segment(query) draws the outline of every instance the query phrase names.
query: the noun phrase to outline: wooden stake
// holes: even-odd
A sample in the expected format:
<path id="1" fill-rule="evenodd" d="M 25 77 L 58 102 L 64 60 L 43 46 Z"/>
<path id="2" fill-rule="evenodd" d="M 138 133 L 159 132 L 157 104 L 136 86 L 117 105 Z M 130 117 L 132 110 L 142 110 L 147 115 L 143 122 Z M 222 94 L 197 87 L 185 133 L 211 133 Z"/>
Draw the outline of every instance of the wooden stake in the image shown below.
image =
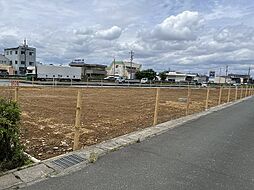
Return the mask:
<path id="1" fill-rule="evenodd" d="M 79 148 L 79 143 L 80 131 L 81 115 L 81 92 L 82 91 L 78 90 L 77 99 L 76 113 L 75 126 L 75 130 L 74 141 L 73 150 L 78 150 Z"/>
<path id="2" fill-rule="evenodd" d="M 205 109 L 207 110 L 209 106 L 209 97 L 210 89 L 208 85 L 207 89 L 207 93 L 206 100 Z"/>
<path id="3" fill-rule="evenodd" d="M 231 86 L 229 86 L 228 91 L 228 96 L 227 103 L 231 102 L 230 101 L 231 90 Z"/>
<path id="4" fill-rule="evenodd" d="M 240 98 L 241 99 L 242 99 L 243 93 L 243 88 L 241 86 Z"/>
<path id="5" fill-rule="evenodd" d="M 153 126 L 157 125 L 158 119 L 158 114 L 159 102 L 159 98 L 160 88 L 157 88 L 156 93 L 155 108 L 154 115 L 154 119 Z"/>
<path id="6" fill-rule="evenodd" d="M 247 94 L 248 86 L 246 86 L 245 93 L 245 97 L 247 97 Z"/>
<path id="7" fill-rule="evenodd" d="M 190 114 L 189 113 L 189 109 L 191 100 L 191 89 L 189 85 L 188 88 L 188 93 L 187 98 L 186 111 L 186 115 Z"/>
<path id="8" fill-rule="evenodd" d="M 18 89 L 19 91 L 18 87 L 15 87 L 15 91 L 14 100 L 16 102 L 18 102 Z"/>
<path id="9" fill-rule="evenodd" d="M 238 87 L 236 85 L 235 92 L 235 102 L 237 100 L 238 92 Z"/>
<path id="10" fill-rule="evenodd" d="M 222 104 L 221 103 L 221 101 L 222 91 L 223 87 L 222 86 L 220 87 L 219 96 L 218 105 Z"/>

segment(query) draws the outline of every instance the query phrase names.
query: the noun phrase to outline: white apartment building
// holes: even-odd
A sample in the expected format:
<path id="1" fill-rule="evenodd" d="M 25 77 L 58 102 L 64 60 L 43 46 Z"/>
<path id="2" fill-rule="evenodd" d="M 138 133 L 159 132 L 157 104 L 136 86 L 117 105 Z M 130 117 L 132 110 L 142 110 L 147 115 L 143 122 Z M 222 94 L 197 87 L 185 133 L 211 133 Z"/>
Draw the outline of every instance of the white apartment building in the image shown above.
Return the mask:
<path id="1" fill-rule="evenodd" d="M 4 49 L 4 56 L 10 60 L 10 64 L 13 68 L 14 70 L 14 74 L 21 75 L 25 75 L 27 72 L 27 67 L 36 65 L 36 48 L 29 47 L 26 43 L 26 41 L 23 42 L 25 43 L 21 46 L 20 46 L 13 48 L 8 48 Z"/>
<path id="2" fill-rule="evenodd" d="M 5 74 L 13 75 L 13 68 L 10 64 L 10 60 L 3 55 L 0 54 L 0 75 Z"/>
<path id="3" fill-rule="evenodd" d="M 142 65 L 140 64 L 128 62 L 122 61 L 113 61 L 109 67 L 107 69 L 107 74 L 110 76 L 118 76 L 125 77 L 127 79 L 135 79 L 135 73 L 141 69 Z"/>
<path id="4" fill-rule="evenodd" d="M 0 64 L 9 65 L 10 65 L 10 60 L 4 56 L 5 55 L 0 54 Z"/>

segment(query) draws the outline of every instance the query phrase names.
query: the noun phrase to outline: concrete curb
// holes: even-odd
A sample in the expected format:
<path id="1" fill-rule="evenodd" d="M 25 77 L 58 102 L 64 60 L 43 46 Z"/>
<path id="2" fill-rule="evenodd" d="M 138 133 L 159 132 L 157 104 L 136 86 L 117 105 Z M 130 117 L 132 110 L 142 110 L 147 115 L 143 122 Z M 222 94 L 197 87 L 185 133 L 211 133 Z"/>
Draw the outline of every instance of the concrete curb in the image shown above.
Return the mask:
<path id="1" fill-rule="evenodd" d="M 146 128 L 139 131 L 137 131 L 121 136 L 115 138 L 95 145 L 90 146 L 80 150 L 71 152 L 33 164 L 29 168 L 29 166 L 22 168 L 19 170 L 17 169 L 9 171 L 4 175 L 0 177 L 0 190 L 9 188 L 22 187 L 44 180 L 50 177 L 55 177 L 65 175 L 79 170 L 85 167 L 90 163 L 94 162 L 100 157 L 110 152 L 116 151 L 131 144 L 143 141 L 151 137 L 156 136 L 165 132 L 171 129 L 179 126 L 187 122 L 195 120 L 201 117 L 209 114 L 226 108 L 251 98 L 253 96 L 250 96 L 243 99 L 233 102 L 213 107 L 205 111 L 183 117 L 163 123 L 157 125 L 153 127 Z M 62 161 L 67 157 L 73 155 L 78 156 L 83 161 L 70 166 L 66 168 L 61 168 L 59 165 L 55 164 L 55 161 Z"/>

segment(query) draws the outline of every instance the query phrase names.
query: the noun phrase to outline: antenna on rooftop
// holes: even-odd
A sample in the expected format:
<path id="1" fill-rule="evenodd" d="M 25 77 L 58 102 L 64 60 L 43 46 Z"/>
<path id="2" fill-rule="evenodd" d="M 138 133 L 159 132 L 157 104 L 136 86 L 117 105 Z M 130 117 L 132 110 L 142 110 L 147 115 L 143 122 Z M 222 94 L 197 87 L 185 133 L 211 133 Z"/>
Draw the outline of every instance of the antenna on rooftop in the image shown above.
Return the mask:
<path id="1" fill-rule="evenodd" d="M 27 41 L 25 37 L 24 42 L 24 44 L 22 45 L 27 46 Z"/>

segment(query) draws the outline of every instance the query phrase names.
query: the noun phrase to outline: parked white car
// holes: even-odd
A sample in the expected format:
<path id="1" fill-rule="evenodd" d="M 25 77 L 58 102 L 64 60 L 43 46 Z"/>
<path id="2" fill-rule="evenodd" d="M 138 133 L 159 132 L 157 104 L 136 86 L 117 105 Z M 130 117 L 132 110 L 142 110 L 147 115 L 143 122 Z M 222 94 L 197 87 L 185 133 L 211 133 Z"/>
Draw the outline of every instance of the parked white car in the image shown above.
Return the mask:
<path id="1" fill-rule="evenodd" d="M 125 78 L 123 77 L 115 77 L 115 81 L 119 83 L 123 83 L 125 80 Z"/>
<path id="2" fill-rule="evenodd" d="M 203 83 L 202 82 L 201 87 L 208 87 L 207 83 Z"/>
<path id="3" fill-rule="evenodd" d="M 115 81 L 115 77 L 113 76 L 108 76 L 104 78 L 104 80 L 111 81 Z"/>
<path id="4" fill-rule="evenodd" d="M 148 81 L 148 78 L 142 78 L 140 82 L 143 84 L 148 83 L 149 79 Z"/>
<path id="5" fill-rule="evenodd" d="M 107 76 L 107 77 L 103 79 L 105 80 L 115 82 L 121 83 L 125 81 L 125 78 L 120 76 Z"/>
<path id="6" fill-rule="evenodd" d="M 242 85 L 239 83 L 234 83 L 233 86 L 237 86 L 235 87 L 240 86 Z"/>

